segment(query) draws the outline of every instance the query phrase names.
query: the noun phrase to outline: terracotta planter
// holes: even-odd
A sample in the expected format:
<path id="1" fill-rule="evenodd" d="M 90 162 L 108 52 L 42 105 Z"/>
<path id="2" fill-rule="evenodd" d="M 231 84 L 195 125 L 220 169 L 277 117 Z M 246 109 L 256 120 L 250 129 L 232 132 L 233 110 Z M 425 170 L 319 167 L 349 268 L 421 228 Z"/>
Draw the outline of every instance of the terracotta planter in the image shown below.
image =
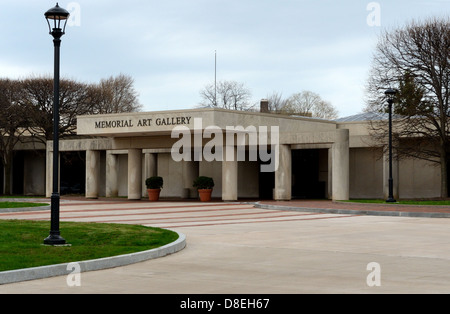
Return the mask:
<path id="1" fill-rule="evenodd" d="M 159 197 L 161 189 L 147 189 L 150 202 L 151 201 L 158 201 L 159 199 Z"/>
<path id="2" fill-rule="evenodd" d="M 204 202 L 212 201 L 211 200 L 212 189 L 198 189 L 199 196 L 201 201 Z"/>

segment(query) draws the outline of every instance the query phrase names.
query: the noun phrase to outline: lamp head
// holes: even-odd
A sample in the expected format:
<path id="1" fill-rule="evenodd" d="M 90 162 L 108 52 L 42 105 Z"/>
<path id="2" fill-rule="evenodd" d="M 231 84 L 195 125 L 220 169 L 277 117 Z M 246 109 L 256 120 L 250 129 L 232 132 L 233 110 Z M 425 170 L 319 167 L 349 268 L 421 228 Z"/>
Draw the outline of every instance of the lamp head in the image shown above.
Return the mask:
<path id="1" fill-rule="evenodd" d="M 65 32 L 67 21 L 70 15 L 70 13 L 66 10 L 60 7 L 59 6 L 57 2 L 56 6 L 50 9 L 44 14 L 49 26 L 49 32 L 54 36 L 58 34 L 60 38 Z M 62 30 L 61 27 L 61 22 L 65 23 L 64 24 Z M 51 23 L 50 20 L 53 20 L 53 28 L 50 23 Z"/>
<path id="2" fill-rule="evenodd" d="M 397 93 L 397 90 L 395 90 L 390 88 L 385 91 L 385 95 L 386 95 L 389 101 L 393 101 L 394 98 Z"/>

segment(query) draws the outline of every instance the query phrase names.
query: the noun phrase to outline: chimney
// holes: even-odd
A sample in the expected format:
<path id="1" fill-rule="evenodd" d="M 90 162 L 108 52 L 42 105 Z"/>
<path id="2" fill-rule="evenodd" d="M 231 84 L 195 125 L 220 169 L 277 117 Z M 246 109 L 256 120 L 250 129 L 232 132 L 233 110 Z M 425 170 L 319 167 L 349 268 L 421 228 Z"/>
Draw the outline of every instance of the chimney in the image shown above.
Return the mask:
<path id="1" fill-rule="evenodd" d="M 269 113 L 269 101 L 266 99 L 262 99 L 260 103 L 260 112 L 263 113 Z"/>

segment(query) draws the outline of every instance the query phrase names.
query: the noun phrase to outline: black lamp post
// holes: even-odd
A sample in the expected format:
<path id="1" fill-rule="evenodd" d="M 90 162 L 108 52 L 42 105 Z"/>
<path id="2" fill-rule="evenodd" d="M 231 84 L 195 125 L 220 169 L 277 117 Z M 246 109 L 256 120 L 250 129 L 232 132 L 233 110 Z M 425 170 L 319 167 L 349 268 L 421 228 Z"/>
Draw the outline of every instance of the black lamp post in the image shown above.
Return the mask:
<path id="1" fill-rule="evenodd" d="M 393 186 L 392 165 L 392 107 L 395 95 L 396 95 L 397 91 L 393 89 L 389 89 L 385 91 L 385 95 L 387 96 L 389 113 L 389 193 L 388 198 L 385 202 L 396 202 L 396 201 L 393 196 Z"/>
<path id="2" fill-rule="evenodd" d="M 48 23 L 50 34 L 54 37 L 54 93 L 53 116 L 53 188 L 51 198 L 51 226 L 50 235 L 44 240 L 44 244 L 53 245 L 62 245 L 66 243 L 66 240 L 60 235 L 59 224 L 60 201 L 59 188 L 59 94 L 60 58 L 60 52 L 61 38 L 65 33 L 65 29 L 69 15 L 69 12 L 62 8 L 61 9 L 57 3 L 55 7 L 50 9 L 45 13 L 45 17 Z M 61 28 L 61 23 L 64 23 L 63 28 Z"/>

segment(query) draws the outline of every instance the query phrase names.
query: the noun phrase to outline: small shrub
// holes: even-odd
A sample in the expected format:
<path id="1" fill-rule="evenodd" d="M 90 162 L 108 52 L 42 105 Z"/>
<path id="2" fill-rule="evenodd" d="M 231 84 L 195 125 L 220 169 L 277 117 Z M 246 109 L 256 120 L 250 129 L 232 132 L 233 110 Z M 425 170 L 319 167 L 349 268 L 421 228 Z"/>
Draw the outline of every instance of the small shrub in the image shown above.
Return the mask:
<path id="1" fill-rule="evenodd" d="M 214 186 L 214 182 L 212 178 L 211 177 L 201 176 L 194 180 L 193 187 L 195 187 L 198 189 L 212 189 Z"/>
<path id="2" fill-rule="evenodd" d="M 163 178 L 159 176 L 152 176 L 154 177 L 147 178 L 145 182 L 148 189 L 159 189 L 163 187 Z"/>

